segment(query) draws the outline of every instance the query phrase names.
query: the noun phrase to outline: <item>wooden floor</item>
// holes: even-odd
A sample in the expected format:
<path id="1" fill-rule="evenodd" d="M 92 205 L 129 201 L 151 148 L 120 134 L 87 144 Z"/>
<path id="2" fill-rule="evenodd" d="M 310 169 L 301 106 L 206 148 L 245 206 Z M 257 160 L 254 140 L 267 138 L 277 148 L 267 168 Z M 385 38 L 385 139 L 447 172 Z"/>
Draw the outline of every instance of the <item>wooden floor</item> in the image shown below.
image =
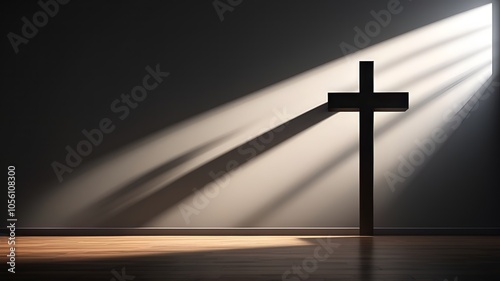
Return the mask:
<path id="1" fill-rule="evenodd" d="M 74 237 L 16 237 L 16 274 L 6 272 L 7 237 L 0 237 L 2 271 L 0 280 L 64 280 L 68 281 L 79 280 L 133 281 L 152 280 L 338 280 L 432 281 L 481 281 L 500 280 L 500 236 L 401 236 L 345 237 L 247 236 L 150 236 Z"/>

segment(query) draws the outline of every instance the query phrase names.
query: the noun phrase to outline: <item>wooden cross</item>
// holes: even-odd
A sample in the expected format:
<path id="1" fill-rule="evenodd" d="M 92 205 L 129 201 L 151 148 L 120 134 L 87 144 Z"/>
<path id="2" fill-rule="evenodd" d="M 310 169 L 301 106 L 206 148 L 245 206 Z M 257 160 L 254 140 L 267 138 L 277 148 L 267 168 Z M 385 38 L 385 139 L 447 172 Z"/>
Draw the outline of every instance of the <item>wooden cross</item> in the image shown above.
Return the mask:
<path id="1" fill-rule="evenodd" d="M 336 112 L 343 111 L 360 111 L 360 116 L 359 120 L 360 128 L 359 138 L 360 156 L 359 163 L 360 167 L 359 174 L 360 189 L 359 198 L 360 228 L 360 235 L 373 235 L 374 216 L 373 211 L 374 160 L 374 111 L 406 111 L 409 106 L 409 92 L 374 93 L 374 65 L 373 61 L 360 61 L 359 86 L 359 93 L 328 93 L 328 110 Z"/>

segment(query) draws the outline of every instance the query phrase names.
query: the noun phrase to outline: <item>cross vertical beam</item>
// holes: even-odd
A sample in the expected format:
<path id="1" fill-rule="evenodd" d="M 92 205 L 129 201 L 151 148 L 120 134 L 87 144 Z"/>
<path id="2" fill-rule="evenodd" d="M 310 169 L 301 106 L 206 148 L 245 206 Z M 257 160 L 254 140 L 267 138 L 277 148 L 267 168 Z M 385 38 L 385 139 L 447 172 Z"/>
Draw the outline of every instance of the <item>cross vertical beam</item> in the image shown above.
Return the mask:
<path id="1" fill-rule="evenodd" d="M 373 94 L 374 90 L 374 66 L 373 61 L 362 61 L 364 62 L 360 62 L 360 66 L 359 81 L 360 94 L 367 94 L 369 95 Z"/>
<path id="2" fill-rule="evenodd" d="M 359 215 L 360 235 L 364 235 L 369 236 L 373 235 L 374 217 L 373 194 L 374 178 L 373 180 L 374 170 L 374 114 L 373 110 L 370 106 L 363 102 L 360 107 L 359 126 L 359 150 L 360 156 L 359 163 L 360 167 L 359 174 Z M 360 63 L 359 86 L 361 95 L 372 95 L 374 91 L 374 66 L 372 61 Z"/>
<path id="3" fill-rule="evenodd" d="M 373 111 L 361 109 L 360 114 L 359 151 L 360 155 L 359 164 L 360 168 L 359 173 L 359 195 L 360 235 L 365 235 L 369 236 L 373 235 L 374 218 L 373 205 L 374 167 L 374 135 L 373 131 L 374 127 L 374 115 Z"/>

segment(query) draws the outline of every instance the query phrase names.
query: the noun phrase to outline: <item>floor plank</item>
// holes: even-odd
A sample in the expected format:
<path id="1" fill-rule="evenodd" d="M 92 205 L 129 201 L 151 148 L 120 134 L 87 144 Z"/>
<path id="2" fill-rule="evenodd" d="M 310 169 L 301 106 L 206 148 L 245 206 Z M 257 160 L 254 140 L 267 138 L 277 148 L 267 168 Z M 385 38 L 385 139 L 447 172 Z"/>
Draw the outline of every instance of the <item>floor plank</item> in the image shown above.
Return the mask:
<path id="1" fill-rule="evenodd" d="M 14 280 L 166 280 L 364 280 L 377 281 L 381 280 L 444 281 L 477 281 L 500 280 L 500 236 L 383 236 L 369 237 L 323 236 L 310 237 L 296 236 L 89 236 L 47 237 L 16 237 L 16 274 L 7 273 L 5 266 L 1 275 L 10 277 Z M 1 263 L 6 265 L 7 237 L 0 237 Z"/>

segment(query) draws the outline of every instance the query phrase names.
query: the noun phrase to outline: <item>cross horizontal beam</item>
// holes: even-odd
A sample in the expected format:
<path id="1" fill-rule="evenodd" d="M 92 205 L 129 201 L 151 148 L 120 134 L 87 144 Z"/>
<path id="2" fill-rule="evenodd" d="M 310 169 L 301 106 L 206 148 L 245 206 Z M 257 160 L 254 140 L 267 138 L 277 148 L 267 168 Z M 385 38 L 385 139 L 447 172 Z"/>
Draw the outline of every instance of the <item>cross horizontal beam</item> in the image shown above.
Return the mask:
<path id="1" fill-rule="evenodd" d="M 409 96 L 408 92 L 389 92 L 387 93 L 375 93 L 367 95 L 356 93 L 328 93 L 328 110 L 338 112 L 342 111 L 347 112 L 356 112 L 365 109 L 376 111 L 391 111 L 389 112 L 398 111 L 406 111 L 409 107 Z"/>

